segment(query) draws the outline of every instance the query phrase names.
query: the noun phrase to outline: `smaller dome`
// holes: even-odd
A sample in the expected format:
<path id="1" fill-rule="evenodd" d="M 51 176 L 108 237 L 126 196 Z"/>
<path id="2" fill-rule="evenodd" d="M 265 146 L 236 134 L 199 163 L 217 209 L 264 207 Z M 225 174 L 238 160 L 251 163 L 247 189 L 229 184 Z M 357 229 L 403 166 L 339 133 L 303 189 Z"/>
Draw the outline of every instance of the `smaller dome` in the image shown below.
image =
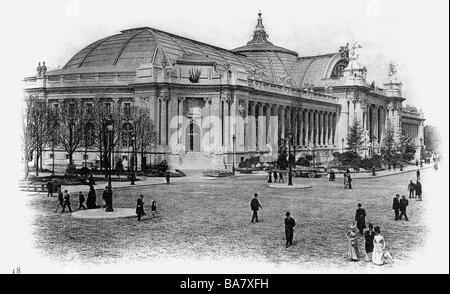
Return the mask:
<path id="1" fill-rule="evenodd" d="M 262 14 L 260 11 L 258 14 L 257 24 L 254 31 L 253 39 L 248 42 L 247 45 L 243 46 L 233 49 L 233 52 L 241 53 L 244 54 L 250 52 L 254 52 L 269 51 L 288 54 L 298 57 L 298 53 L 294 51 L 281 47 L 273 45 L 272 43 L 267 40 L 268 36 L 264 28 L 262 21 Z"/>

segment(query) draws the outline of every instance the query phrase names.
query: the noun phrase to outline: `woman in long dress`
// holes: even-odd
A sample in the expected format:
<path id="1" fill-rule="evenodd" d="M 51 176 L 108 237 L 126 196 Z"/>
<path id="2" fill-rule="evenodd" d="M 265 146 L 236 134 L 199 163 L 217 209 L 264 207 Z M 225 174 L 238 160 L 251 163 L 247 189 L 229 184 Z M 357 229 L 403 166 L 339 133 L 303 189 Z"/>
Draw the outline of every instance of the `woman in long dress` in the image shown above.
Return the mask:
<path id="1" fill-rule="evenodd" d="M 385 249 L 386 244 L 385 243 L 384 238 L 381 234 L 381 230 L 379 226 L 376 226 L 374 229 L 375 234 L 374 241 L 374 247 L 372 255 L 372 262 L 375 264 L 379 265 L 383 265 L 386 261 L 387 260 L 392 260 L 391 256 L 388 250 Z"/>
<path id="2" fill-rule="evenodd" d="M 348 258 L 352 261 L 358 261 L 358 254 L 359 256 L 358 249 L 358 239 L 357 228 L 354 222 L 349 228 L 347 232 L 348 245 L 347 254 Z"/>

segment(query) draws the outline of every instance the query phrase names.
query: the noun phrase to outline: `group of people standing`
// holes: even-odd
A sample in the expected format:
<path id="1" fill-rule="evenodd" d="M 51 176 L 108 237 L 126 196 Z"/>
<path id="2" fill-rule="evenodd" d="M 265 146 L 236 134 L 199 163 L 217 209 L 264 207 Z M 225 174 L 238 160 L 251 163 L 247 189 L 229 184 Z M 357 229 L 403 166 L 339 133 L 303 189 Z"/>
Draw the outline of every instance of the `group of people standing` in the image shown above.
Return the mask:
<path id="1" fill-rule="evenodd" d="M 344 174 L 344 189 L 352 189 L 352 178 L 351 173 L 349 169 L 348 168 Z"/>
<path id="2" fill-rule="evenodd" d="M 366 216 L 366 212 L 361 203 L 358 203 L 358 207 L 355 214 L 355 222 L 349 226 L 349 230 L 347 232 L 348 245 L 347 254 L 348 258 L 352 261 L 358 261 L 364 256 L 364 252 L 365 251 L 366 260 L 372 262 L 377 265 L 382 265 L 387 261 L 392 260 L 391 254 L 386 248 L 386 244 L 382 235 L 380 226 L 375 226 L 371 223 L 368 224 L 368 228 L 366 231 L 366 224 L 365 220 Z M 359 236 L 364 236 L 365 241 L 364 250 L 360 249 Z"/>
<path id="3" fill-rule="evenodd" d="M 268 174 L 268 183 L 273 183 L 271 182 L 278 183 L 284 183 L 283 173 L 282 171 L 270 170 Z M 272 174 L 273 176 L 273 182 L 272 179 Z"/>
<path id="4" fill-rule="evenodd" d="M 142 217 L 142 216 L 146 215 L 144 208 L 145 201 L 143 200 L 144 198 L 143 194 L 140 194 L 140 195 L 137 200 L 136 211 L 138 221 L 141 221 Z M 156 217 L 156 202 L 157 201 L 153 200 L 151 206 L 151 216 L 152 218 Z"/>
<path id="5" fill-rule="evenodd" d="M 93 186 L 90 185 L 88 194 L 86 198 L 82 191 L 79 191 L 78 196 L 79 203 L 78 210 L 94 209 L 98 207 L 96 203 L 96 192 Z M 57 212 L 60 207 L 62 208 L 62 213 L 66 212 L 66 207 L 70 213 L 72 212 L 71 201 L 71 197 L 67 190 L 61 191 L 61 189 L 58 189 L 58 201 L 55 212 Z"/>

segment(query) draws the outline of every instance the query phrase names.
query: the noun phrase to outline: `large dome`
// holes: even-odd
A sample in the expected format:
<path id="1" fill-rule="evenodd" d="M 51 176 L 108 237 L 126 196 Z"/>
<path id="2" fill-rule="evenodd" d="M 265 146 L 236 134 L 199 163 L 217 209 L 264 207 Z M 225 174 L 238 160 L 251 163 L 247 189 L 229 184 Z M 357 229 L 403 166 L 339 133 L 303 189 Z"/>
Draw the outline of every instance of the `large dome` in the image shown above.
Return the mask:
<path id="1" fill-rule="evenodd" d="M 172 64 L 186 56 L 196 56 L 204 61 L 208 61 L 213 62 L 220 66 L 228 65 L 243 68 L 249 70 L 253 68 L 263 68 L 263 66 L 256 61 L 250 59 L 241 54 L 217 47 L 159 30 L 147 27 L 142 27 L 121 31 L 121 33 L 104 38 L 89 45 L 80 51 L 71 58 L 63 68 L 62 71 L 69 72 L 88 72 L 111 71 L 135 71 L 140 65 L 149 63 L 158 64 L 165 62 Z"/>

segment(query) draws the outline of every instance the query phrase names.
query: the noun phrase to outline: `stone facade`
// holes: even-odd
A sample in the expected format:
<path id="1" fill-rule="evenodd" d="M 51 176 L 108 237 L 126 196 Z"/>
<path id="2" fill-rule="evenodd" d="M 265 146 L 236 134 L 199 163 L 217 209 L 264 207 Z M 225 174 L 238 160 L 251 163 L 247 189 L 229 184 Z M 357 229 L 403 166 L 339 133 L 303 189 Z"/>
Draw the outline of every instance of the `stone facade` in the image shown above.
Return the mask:
<path id="1" fill-rule="evenodd" d="M 380 151 L 386 123 L 390 120 L 398 133 L 402 127 L 416 140 L 418 147 L 423 136 L 423 116 L 402 110 L 401 83 L 391 80 L 381 88 L 366 83 L 366 68 L 359 64 L 358 44 L 343 46 L 338 53 L 300 58 L 296 52 L 276 46 L 269 42 L 259 13 L 253 40 L 249 41 L 247 45 L 233 50 L 227 50 L 147 27 L 128 30 L 93 43 L 79 52 L 61 70 L 50 70 L 25 79 L 27 95 L 35 95 L 54 103 L 67 99 L 81 99 L 87 103 L 99 97 L 106 103 L 143 105 L 148 108 L 157 132 L 156 143 L 148 155 L 149 161 L 154 163 L 166 159 L 173 168 L 230 168 L 233 158 L 238 162 L 252 156 L 260 156 L 261 161 L 272 161 L 277 159 L 279 140 L 287 137 L 288 132 L 293 134 L 297 157 L 314 151 L 320 160 L 331 155 L 333 151 L 345 151 L 347 133 L 354 120 L 359 120 L 367 132 L 367 144 L 361 148 L 372 154 Z M 119 148 L 114 156 L 127 158 L 130 151 L 125 148 Z M 93 164 L 98 160 L 98 154 L 91 150 L 88 161 Z M 57 155 L 58 161 L 65 162 L 64 152 Z M 75 161 L 81 164 L 80 156 L 75 155 Z"/>

